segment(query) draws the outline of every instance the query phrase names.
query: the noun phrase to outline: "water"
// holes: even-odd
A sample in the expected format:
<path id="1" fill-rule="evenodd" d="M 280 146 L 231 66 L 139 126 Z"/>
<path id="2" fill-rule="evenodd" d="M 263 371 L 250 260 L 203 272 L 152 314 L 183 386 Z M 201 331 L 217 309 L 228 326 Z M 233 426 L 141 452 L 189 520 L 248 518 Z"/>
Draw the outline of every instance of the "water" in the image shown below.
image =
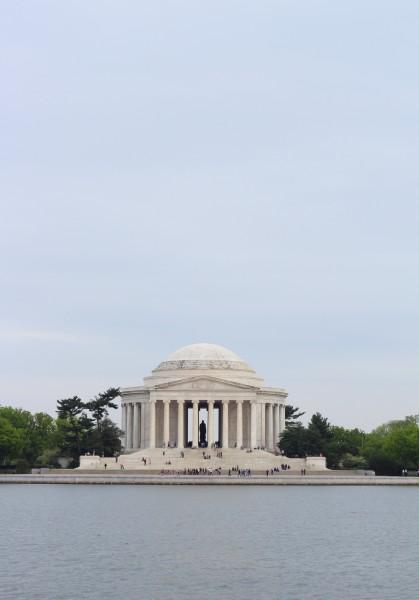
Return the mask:
<path id="1" fill-rule="evenodd" d="M 343 487 L 211 487 L 2 485 L 0 491 L 0 600 L 111 600 L 241 599 L 322 600 L 375 599 L 415 600 L 419 598 L 419 489 Z"/>

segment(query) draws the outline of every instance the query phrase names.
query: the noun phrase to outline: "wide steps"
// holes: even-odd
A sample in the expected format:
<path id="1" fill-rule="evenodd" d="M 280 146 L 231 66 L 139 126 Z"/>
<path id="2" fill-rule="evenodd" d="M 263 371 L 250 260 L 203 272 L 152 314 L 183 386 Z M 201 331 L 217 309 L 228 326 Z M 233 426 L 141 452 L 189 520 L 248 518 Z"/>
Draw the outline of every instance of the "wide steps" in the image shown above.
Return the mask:
<path id="1" fill-rule="evenodd" d="M 263 471 L 267 469 L 278 467 L 284 463 L 290 465 L 292 469 L 300 469 L 303 465 L 303 459 L 290 459 L 284 456 L 277 456 L 266 451 L 256 450 L 250 453 L 244 450 L 228 449 L 222 449 L 222 458 L 217 457 L 217 450 L 205 452 L 212 457 L 208 459 L 203 457 L 202 450 L 192 449 L 185 449 L 183 459 L 178 449 L 170 449 L 164 450 L 164 456 L 162 449 L 147 450 L 134 452 L 120 457 L 119 463 L 107 464 L 107 469 L 120 469 L 121 464 L 127 469 L 153 470 L 157 469 L 170 470 L 221 468 L 227 470 L 236 467 Z M 142 458 L 146 458 L 147 464 L 143 463 Z"/>

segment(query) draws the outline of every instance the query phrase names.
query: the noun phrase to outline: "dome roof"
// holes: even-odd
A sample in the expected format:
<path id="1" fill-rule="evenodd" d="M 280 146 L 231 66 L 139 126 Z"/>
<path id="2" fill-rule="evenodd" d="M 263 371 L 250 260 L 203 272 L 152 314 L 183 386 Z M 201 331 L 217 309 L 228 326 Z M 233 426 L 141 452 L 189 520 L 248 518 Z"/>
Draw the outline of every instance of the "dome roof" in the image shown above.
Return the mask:
<path id="1" fill-rule="evenodd" d="M 253 371 L 243 360 L 230 350 L 222 346 L 206 343 L 198 343 L 182 347 L 168 356 L 166 360 L 159 364 L 156 370 L 189 369 L 228 369 Z"/>

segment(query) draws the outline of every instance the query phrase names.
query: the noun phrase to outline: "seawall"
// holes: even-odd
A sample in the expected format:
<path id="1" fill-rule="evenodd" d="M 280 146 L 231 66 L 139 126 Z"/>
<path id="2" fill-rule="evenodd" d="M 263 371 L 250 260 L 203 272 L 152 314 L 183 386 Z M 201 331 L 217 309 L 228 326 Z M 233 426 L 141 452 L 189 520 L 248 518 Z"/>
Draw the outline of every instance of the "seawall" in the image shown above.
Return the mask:
<path id="1" fill-rule="evenodd" d="M 60 474 L 0 475 L 0 484 L 54 484 L 87 485 L 247 485 L 280 486 L 298 485 L 303 486 L 372 486 L 419 486 L 419 477 L 391 477 L 369 476 L 326 475 L 290 475 L 238 477 L 239 476 L 211 476 L 157 475 L 111 474 L 67 474 Z"/>

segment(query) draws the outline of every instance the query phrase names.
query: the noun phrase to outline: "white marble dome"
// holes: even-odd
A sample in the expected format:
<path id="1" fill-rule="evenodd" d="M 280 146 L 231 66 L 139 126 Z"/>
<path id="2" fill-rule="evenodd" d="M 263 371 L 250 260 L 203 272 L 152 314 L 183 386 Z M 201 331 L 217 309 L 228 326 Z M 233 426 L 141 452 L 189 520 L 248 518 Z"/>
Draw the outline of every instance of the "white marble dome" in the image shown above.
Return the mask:
<path id="1" fill-rule="evenodd" d="M 208 343 L 196 343 L 182 347 L 168 356 L 166 360 L 159 364 L 157 370 L 187 369 L 229 369 L 251 371 L 253 370 L 236 354 L 232 351 L 222 346 Z"/>

